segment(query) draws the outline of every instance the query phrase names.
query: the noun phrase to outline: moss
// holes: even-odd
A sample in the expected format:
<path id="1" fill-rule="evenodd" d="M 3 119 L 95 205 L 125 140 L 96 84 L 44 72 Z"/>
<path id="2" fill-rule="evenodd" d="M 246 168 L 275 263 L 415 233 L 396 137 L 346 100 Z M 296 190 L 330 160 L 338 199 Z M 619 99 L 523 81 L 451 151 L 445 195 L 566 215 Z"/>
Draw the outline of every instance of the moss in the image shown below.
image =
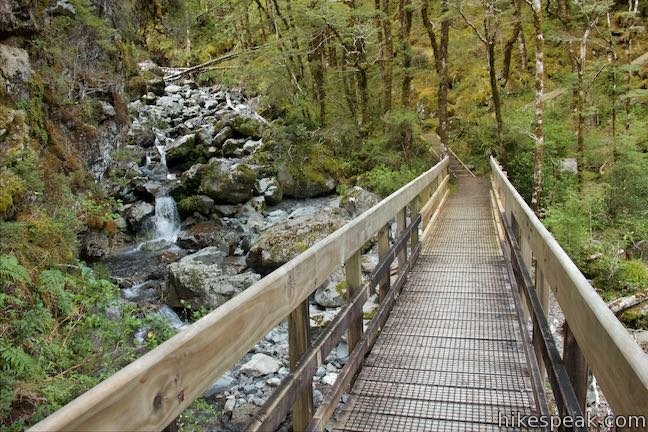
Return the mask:
<path id="1" fill-rule="evenodd" d="M 644 263 L 639 260 L 629 260 L 625 261 L 621 261 L 619 264 L 618 274 L 617 278 L 622 287 L 627 288 L 634 289 L 648 287 L 648 271 Z"/>
<path id="2" fill-rule="evenodd" d="M 335 289 L 336 291 L 342 298 L 347 299 L 348 285 L 347 281 L 343 280 L 336 284 Z"/>
<path id="3" fill-rule="evenodd" d="M 620 319 L 627 325 L 633 328 L 644 329 L 648 329 L 648 302 L 643 302 L 626 310 L 620 315 Z"/>
<path id="4" fill-rule="evenodd" d="M 365 320 L 369 320 L 373 319 L 376 315 L 378 310 L 378 306 L 376 306 L 373 308 L 368 312 L 363 312 L 363 319 Z"/>

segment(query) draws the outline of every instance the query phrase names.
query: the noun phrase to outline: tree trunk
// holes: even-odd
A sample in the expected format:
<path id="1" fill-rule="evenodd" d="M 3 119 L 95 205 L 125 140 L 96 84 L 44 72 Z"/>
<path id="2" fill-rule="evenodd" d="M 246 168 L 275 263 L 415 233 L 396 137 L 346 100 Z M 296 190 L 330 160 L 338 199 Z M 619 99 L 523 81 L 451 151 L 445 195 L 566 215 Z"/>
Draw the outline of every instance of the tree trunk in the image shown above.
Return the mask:
<path id="1" fill-rule="evenodd" d="M 402 57 L 402 63 L 403 75 L 401 93 L 401 105 L 404 107 L 410 106 L 412 73 L 411 68 L 411 62 L 412 58 L 411 51 L 411 43 L 410 39 L 412 19 L 413 13 L 411 7 L 411 0 L 400 0 L 400 33 Z"/>
<path id="2" fill-rule="evenodd" d="M 394 50 L 391 25 L 390 10 L 390 0 L 382 0 L 382 22 L 384 38 L 384 53 L 386 61 L 384 66 L 383 85 L 383 113 L 386 114 L 391 110 L 392 103 L 393 81 L 393 66 Z"/>
<path id="3" fill-rule="evenodd" d="M 580 48 L 580 55 L 577 61 L 577 82 L 576 84 L 577 98 L 576 112 L 577 116 L 577 134 L 578 160 L 577 173 L 579 184 L 582 185 L 583 181 L 583 177 L 585 154 L 584 132 L 585 110 L 585 86 L 584 79 L 586 62 L 587 48 L 589 35 L 592 27 L 588 27 L 585 31 L 581 39 Z"/>
<path id="4" fill-rule="evenodd" d="M 495 112 L 497 132 L 500 152 L 501 152 L 500 156 L 504 156 L 504 124 L 501 109 L 501 104 L 499 92 L 499 88 L 497 84 L 495 57 L 495 41 L 493 37 L 489 37 L 487 47 L 488 54 L 489 74 L 490 83 L 492 94 L 493 107 Z"/>
<path id="5" fill-rule="evenodd" d="M 440 138 L 440 158 L 444 159 L 447 153 L 448 141 L 448 120 L 447 105 L 449 84 L 448 69 L 448 49 L 449 39 L 450 19 L 447 15 L 448 9 L 448 0 L 442 0 L 441 5 L 441 13 L 444 18 L 441 23 L 439 51 L 440 55 L 440 64 L 438 102 L 438 113 L 439 123 L 437 132 Z"/>
<path id="6" fill-rule="evenodd" d="M 430 21 L 428 9 L 429 9 L 429 0 L 422 0 L 421 13 L 422 20 L 430 41 L 434 56 L 434 63 L 437 74 L 441 74 L 441 57 L 439 45 L 436 37 L 434 24 Z"/>
<path id="7" fill-rule="evenodd" d="M 535 37 L 536 41 L 535 54 L 536 67 L 535 72 L 535 139 L 536 145 L 534 167 L 534 180 L 532 202 L 532 206 L 536 215 L 540 215 L 542 191 L 543 171 L 544 145 L 543 114 L 544 80 L 544 46 L 543 21 L 541 0 L 533 0 L 532 6 L 533 10 Z"/>
<path id="8" fill-rule="evenodd" d="M 308 59 L 312 77 L 313 77 L 313 88 L 316 102 L 318 103 L 319 109 L 318 119 L 320 126 L 324 126 L 326 122 L 325 120 L 326 114 L 325 87 L 325 73 L 324 66 L 325 48 L 324 31 L 318 28 L 316 36 L 311 39 L 310 48 L 308 55 Z"/>

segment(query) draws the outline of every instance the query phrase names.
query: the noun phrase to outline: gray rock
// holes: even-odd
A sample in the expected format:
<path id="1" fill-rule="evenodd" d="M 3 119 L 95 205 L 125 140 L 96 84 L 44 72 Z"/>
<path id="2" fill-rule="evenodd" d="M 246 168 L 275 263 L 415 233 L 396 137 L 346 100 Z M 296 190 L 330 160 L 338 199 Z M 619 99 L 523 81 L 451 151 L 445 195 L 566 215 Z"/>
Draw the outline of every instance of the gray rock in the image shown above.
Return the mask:
<path id="1" fill-rule="evenodd" d="M 28 91 L 28 82 L 32 75 L 32 70 L 27 51 L 6 45 L 0 43 L 0 89 L 9 94 L 20 95 L 27 95 Z M 0 18 L 1 23 L 3 18 Z"/>
<path id="2" fill-rule="evenodd" d="M 380 201 L 379 197 L 373 193 L 366 190 L 358 186 L 354 186 L 343 193 L 340 202 L 340 207 L 347 211 L 350 216 L 355 217 L 361 214 L 375 205 Z"/>
<path id="3" fill-rule="evenodd" d="M 200 161 L 204 156 L 203 148 L 197 143 L 196 134 L 188 134 L 178 138 L 165 148 L 166 152 L 166 159 L 168 167 L 183 166 L 188 166 Z"/>
<path id="4" fill-rule="evenodd" d="M 225 260 L 226 254 L 216 247 L 208 247 L 185 257 L 180 260 L 169 265 L 165 287 L 165 295 L 167 303 L 172 306 L 180 306 L 180 299 L 186 300 L 194 307 L 216 308 L 260 279 L 260 275 L 253 273 L 244 273 L 232 276 L 228 275 L 225 268 Z"/>
<path id="5" fill-rule="evenodd" d="M 116 111 L 114 107 L 110 103 L 103 101 L 99 101 L 102 112 L 103 118 L 111 118 L 116 116 Z"/>
<path id="6" fill-rule="evenodd" d="M 338 346 L 336 352 L 336 358 L 338 362 L 342 364 L 346 364 L 347 361 L 349 356 L 348 346 L 346 342 L 341 342 Z"/>
<path id="7" fill-rule="evenodd" d="M 202 396 L 204 398 L 209 398 L 229 390 L 237 385 L 238 381 L 228 374 L 225 374 L 213 383 L 205 392 Z M 233 399 L 229 399 L 233 401 Z"/>
<path id="8" fill-rule="evenodd" d="M 164 71 L 161 67 L 151 60 L 144 60 L 146 61 L 139 62 L 137 65 L 140 71 L 143 72 L 149 72 L 153 74 L 161 77 L 164 75 Z"/>
<path id="9" fill-rule="evenodd" d="M 324 307 L 338 307 L 343 305 L 346 301 L 347 291 L 345 281 L 338 282 L 330 281 L 324 284 L 315 291 L 314 299 L 317 304 Z"/>
<path id="10" fill-rule="evenodd" d="M 228 399 L 225 404 L 223 410 L 226 413 L 234 412 L 233 411 L 235 407 L 236 403 L 235 399 Z"/>
<path id="11" fill-rule="evenodd" d="M 577 158 L 565 158 L 560 161 L 560 165 L 559 170 L 562 172 L 566 172 L 576 174 L 578 170 L 578 165 Z"/>
<path id="12" fill-rule="evenodd" d="M 183 89 L 184 88 L 178 85 L 172 84 L 165 87 L 165 92 L 171 94 L 173 94 L 181 92 Z"/>
<path id="13" fill-rule="evenodd" d="M 214 200 L 209 197 L 205 195 L 196 195 L 194 196 L 188 197 L 182 200 L 178 204 L 178 209 L 181 215 L 185 216 L 189 216 L 197 212 L 207 217 L 212 212 L 214 205 Z"/>
<path id="14" fill-rule="evenodd" d="M 221 148 L 225 142 L 233 136 L 233 131 L 231 127 L 227 126 L 226 126 L 217 134 L 214 137 L 212 141 L 212 145 L 216 147 L 217 149 L 221 149 Z"/>
<path id="15" fill-rule="evenodd" d="M 66 0 L 58 0 L 55 4 L 47 8 L 46 11 L 53 16 L 61 16 L 74 17 L 77 13 L 77 12 L 73 5 Z"/>
<path id="16" fill-rule="evenodd" d="M 221 159 L 212 159 L 205 168 L 199 190 L 201 194 L 205 194 L 219 203 L 234 204 L 246 202 L 251 198 L 256 184 L 256 170 L 250 165 L 243 163 L 234 163 Z"/>
<path id="17" fill-rule="evenodd" d="M 178 237 L 177 241 L 178 245 L 186 249 L 196 250 L 211 246 L 216 247 L 223 252 L 227 254 L 234 250 L 240 241 L 240 236 L 225 226 L 222 222 L 218 222 L 214 220 L 210 220 L 204 222 L 198 223 L 184 230 Z"/>
<path id="18" fill-rule="evenodd" d="M 344 224 L 344 220 L 337 215 L 325 212 L 321 212 L 314 215 L 299 218 L 275 225 L 263 233 L 260 239 L 251 249 L 247 257 L 248 266 L 263 274 L 267 273 L 279 267 L 310 247 L 316 242 L 324 238 Z"/>
<path id="19" fill-rule="evenodd" d="M 147 93 L 151 93 L 155 96 L 160 96 L 164 95 L 165 89 L 165 81 L 161 78 L 154 78 L 146 82 L 146 89 Z M 152 98 L 148 97 L 147 99 L 152 102 L 156 100 L 156 98 Z"/>
<path id="20" fill-rule="evenodd" d="M 231 419 L 232 425 L 232 430 L 243 430 L 245 426 L 250 422 L 254 415 L 259 409 L 259 407 L 251 403 L 245 402 L 234 408 Z"/>
<path id="21" fill-rule="evenodd" d="M 264 178 L 259 181 L 259 191 L 264 197 L 268 205 L 275 205 L 281 202 L 283 198 L 283 192 L 279 183 L 276 177 L 270 178 Z"/>
<path id="22" fill-rule="evenodd" d="M 256 377 L 264 376 L 278 372 L 282 365 L 282 363 L 276 359 L 265 354 L 258 353 L 253 355 L 250 361 L 249 361 L 241 367 L 241 372 L 249 376 Z"/>
<path id="23" fill-rule="evenodd" d="M 238 152 L 241 148 L 243 144 L 244 140 L 230 138 L 226 140 L 223 144 L 221 149 L 223 157 L 236 157 Z"/>
<path id="24" fill-rule="evenodd" d="M 138 202 L 133 204 L 128 204 L 122 207 L 121 213 L 124 218 L 127 222 L 133 232 L 136 232 L 140 229 L 143 219 L 148 216 L 153 214 L 155 209 L 152 205 L 146 202 Z"/>
<path id="25" fill-rule="evenodd" d="M 129 132 L 130 139 L 133 144 L 146 148 L 151 147 L 155 144 L 156 136 L 154 130 L 142 126 L 136 128 L 132 128 Z"/>

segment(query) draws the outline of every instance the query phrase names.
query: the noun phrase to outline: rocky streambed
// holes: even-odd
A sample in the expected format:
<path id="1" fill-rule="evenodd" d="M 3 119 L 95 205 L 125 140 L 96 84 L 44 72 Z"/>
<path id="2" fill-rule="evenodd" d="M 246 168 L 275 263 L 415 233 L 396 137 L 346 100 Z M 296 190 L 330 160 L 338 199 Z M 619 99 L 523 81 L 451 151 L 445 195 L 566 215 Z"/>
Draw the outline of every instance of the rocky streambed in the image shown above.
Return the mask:
<path id="1" fill-rule="evenodd" d="M 299 170 L 276 157 L 270 124 L 255 111 L 254 104 L 239 91 L 215 87 L 199 87 L 193 81 L 167 82 L 161 77 L 148 81 L 146 95 L 128 105 L 132 122 L 126 143 L 111 154 L 101 181 L 121 204 L 117 221 L 118 233 L 112 241 L 103 231 L 88 231 L 83 243 L 83 255 L 104 264 L 120 287 L 123 300 L 154 309 L 178 331 L 182 331 L 190 321 L 218 307 L 376 203 L 376 196 L 359 188 L 352 188 L 342 197 L 335 195 L 336 180 L 324 172 L 312 177 L 300 177 Z M 215 407 L 220 416 L 210 420 L 209 429 L 239 430 L 266 400 L 288 372 L 288 344 L 287 323 L 283 322 L 262 339 L 233 369 L 211 385 L 203 398 Z M 310 310 L 313 337 L 335 317 L 346 297 L 343 269 L 339 269 L 312 295 Z M 326 388 L 335 382 L 339 370 L 347 361 L 348 351 L 344 339 L 316 373 L 313 383 L 315 402 L 319 403 Z M 378 262 L 373 248 L 363 258 L 363 272 L 370 273 Z M 376 307 L 373 298 L 364 307 L 369 316 Z M 163 74 L 162 70 L 149 63 L 142 66 Z M 135 336 L 141 339 L 145 337 L 143 330 Z"/>

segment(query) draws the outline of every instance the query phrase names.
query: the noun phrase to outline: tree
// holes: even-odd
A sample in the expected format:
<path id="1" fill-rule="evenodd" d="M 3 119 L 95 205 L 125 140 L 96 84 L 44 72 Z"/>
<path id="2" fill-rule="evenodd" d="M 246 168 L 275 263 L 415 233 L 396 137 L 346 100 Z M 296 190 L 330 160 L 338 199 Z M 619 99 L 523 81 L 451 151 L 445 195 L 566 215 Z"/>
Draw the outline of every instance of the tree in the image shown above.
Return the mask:
<path id="1" fill-rule="evenodd" d="M 534 136 L 535 142 L 534 179 L 532 201 L 532 206 L 536 214 L 540 214 L 542 190 L 544 149 L 543 101 L 544 93 L 544 47 L 543 14 L 541 0 L 532 0 L 527 2 L 531 5 L 533 12 L 535 36 L 535 124 Z"/>

